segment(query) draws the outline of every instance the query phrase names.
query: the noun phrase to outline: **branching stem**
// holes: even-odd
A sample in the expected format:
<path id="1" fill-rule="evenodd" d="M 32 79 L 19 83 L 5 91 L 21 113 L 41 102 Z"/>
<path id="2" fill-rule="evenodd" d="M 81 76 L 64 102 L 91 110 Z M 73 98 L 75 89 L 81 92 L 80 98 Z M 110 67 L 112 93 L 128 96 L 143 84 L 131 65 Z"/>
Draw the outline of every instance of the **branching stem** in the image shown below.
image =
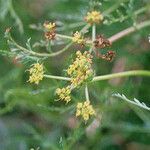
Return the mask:
<path id="1" fill-rule="evenodd" d="M 105 75 L 99 76 L 94 77 L 92 82 L 104 80 L 108 80 L 109 79 L 122 77 L 135 76 L 146 76 L 150 77 L 150 71 L 142 70 L 132 70 L 134 71 L 129 71 L 117 73 Z"/>
<path id="2" fill-rule="evenodd" d="M 150 71 L 142 70 L 131 70 L 133 71 L 129 71 L 117 73 L 105 75 L 97 76 L 93 78 L 92 82 L 94 82 L 104 80 L 108 80 L 114 78 L 124 77 L 133 76 L 145 76 L 150 77 Z M 45 73 L 44 77 L 47 78 L 53 79 L 62 80 L 70 81 L 71 79 L 67 77 L 58 76 L 50 75 L 46 75 Z M 87 84 L 85 90 L 86 92 L 84 93 L 88 93 Z"/>

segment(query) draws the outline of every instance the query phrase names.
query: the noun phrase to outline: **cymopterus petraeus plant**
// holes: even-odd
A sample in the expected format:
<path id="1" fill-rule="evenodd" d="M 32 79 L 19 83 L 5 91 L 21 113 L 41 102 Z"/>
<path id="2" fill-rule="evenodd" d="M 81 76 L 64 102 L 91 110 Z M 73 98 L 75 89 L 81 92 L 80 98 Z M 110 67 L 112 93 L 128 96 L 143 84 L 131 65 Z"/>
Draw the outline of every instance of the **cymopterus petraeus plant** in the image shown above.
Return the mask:
<path id="1" fill-rule="evenodd" d="M 97 26 L 104 25 L 104 27 L 106 23 L 117 22 L 117 18 L 108 22 L 109 18 L 105 19 L 107 12 L 102 12 L 97 9 L 93 8 L 83 17 L 83 22 L 84 26 L 82 29 L 75 31 L 72 35 L 68 35 L 60 34 L 58 28 L 57 22 L 53 21 L 45 21 L 40 29 L 43 31 L 43 38 L 44 36 L 43 44 L 48 52 L 42 52 L 37 50 L 33 50 L 33 47 L 30 43 L 31 38 L 27 40 L 26 47 L 22 46 L 15 41 L 11 35 L 11 28 L 8 28 L 5 33 L 5 37 L 11 50 L 10 55 L 18 60 L 25 60 L 34 62 L 27 71 L 30 78 L 26 81 L 30 84 L 35 84 L 40 87 L 40 83 L 46 78 L 56 80 L 62 80 L 66 81 L 65 86 L 61 87 L 58 86 L 55 91 L 56 99 L 60 101 L 66 105 L 69 103 L 74 103 L 75 108 L 74 115 L 77 117 L 81 117 L 86 122 L 93 117 L 98 117 L 98 114 L 92 101 L 92 97 L 89 93 L 89 84 L 92 83 L 119 77 L 138 76 L 145 76 L 150 77 L 150 71 L 144 70 L 133 70 L 111 74 L 98 76 L 94 68 L 94 63 L 93 59 L 98 58 L 109 63 L 110 63 L 116 58 L 114 57 L 119 57 L 115 51 L 111 48 L 113 43 L 119 39 L 129 34 L 137 31 L 150 25 L 150 20 L 143 21 L 126 29 L 107 38 L 104 33 L 97 33 Z M 52 74 L 48 74 L 45 68 L 44 63 L 45 60 L 62 54 L 71 49 L 73 49 L 73 55 L 72 61 L 65 70 L 65 76 L 56 76 Z M 117 94 L 113 95 L 124 100 L 147 110 L 150 110 L 150 108 L 143 103 L 141 103 L 135 99 L 133 102 L 129 100 L 123 95 Z M 80 94 L 80 87 L 84 87 L 85 91 L 85 96 L 81 99 L 76 102 L 72 101 L 74 93 L 73 94 L 74 90 Z M 55 52 L 53 51 L 53 47 L 57 45 L 60 42 L 65 42 L 67 43 L 65 47 Z M 128 18 L 128 16 L 124 16 L 122 19 L 124 20 Z M 77 45 L 73 48 L 72 45 Z"/>

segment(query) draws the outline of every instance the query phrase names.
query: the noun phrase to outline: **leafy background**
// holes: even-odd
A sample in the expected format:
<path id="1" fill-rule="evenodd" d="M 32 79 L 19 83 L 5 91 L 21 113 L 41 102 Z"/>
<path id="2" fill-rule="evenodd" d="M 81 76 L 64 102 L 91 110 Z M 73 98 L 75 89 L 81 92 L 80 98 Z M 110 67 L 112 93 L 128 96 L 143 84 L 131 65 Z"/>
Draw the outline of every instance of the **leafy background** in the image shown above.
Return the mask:
<path id="1" fill-rule="evenodd" d="M 95 150 L 146 150 L 150 149 L 150 113 L 112 97 L 112 93 L 122 93 L 132 100 L 135 97 L 150 106 L 150 99 L 149 95 L 150 91 L 150 81 L 148 78 L 136 77 L 130 77 L 123 79 L 119 78 L 107 81 L 102 81 L 95 83 L 91 83 L 89 87 L 90 98 L 97 111 L 100 115 L 100 124 L 97 128 L 89 126 L 93 120 L 92 118 L 86 125 L 82 120 L 78 120 L 74 117 L 75 109 L 74 103 L 84 98 L 84 89 L 76 90 L 73 95 L 73 102 L 67 105 L 55 101 L 55 90 L 58 86 L 61 87 L 66 84 L 65 82 L 45 79 L 37 86 L 27 83 L 28 77 L 28 73 L 24 71 L 29 68 L 32 62 L 17 62 L 14 58 L 6 56 L 9 50 L 4 34 L 7 27 L 12 27 L 12 35 L 18 43 L 25 45 L 26 41 L 31 37 L 31 44 L 43 38 L 43 33 L 39 31 L 31 29 L 33 25 L 42 23 L 46 20 L 55 20 L 59 24 L 64 26 L 59 32 L 69 35 L 82 27 L 77 27 L 82 24 L 83 18 L 87 11 L 93 7 L 103 12 L 113 11 L 107 15 L 104 24 L 97 27 L 97 33 L 102 34 L 108 37 L 132 25 L 136 26 L 137 23 L 150 18 L 150 12 L 147 8 L 150 4 L 149 0 L 104 0 L 98 1 L 76 0 L 12 0 L 0 0 L 0 49 L 7 51 L 0 56 L 0 70 L 1 68 L 0 78 L 0 150 L 28 150 L 32 148 L 44 150 L 71 149 L 88 150 L 86 149 Z M 115 59 L 112 63 L 96 58 L 94 59 L 96 74 L 99 75 L 127 70 L 142 69 L 149 70 L 150 51 L 150 44 L 147 39 L 150 33 L 150 27 L 147 27 L 119 40 L 113 44 L 112 48 L 117 54 Z M 46 60 L 44 63 L 49 74 L 60 75 L 64 75 L 69 62 L 71 63 L 72 53 L 78 48 L 74 46 L 67 52 L 59 56 Z M 135 11 L 146 7 L 145 11 L 135 16 Z M 77 28 L 69 27 L 76 22 Z M 100 1 L 102 5 L 98 5 Z M 53 51 L 57 51 L 56 47 Z"/>

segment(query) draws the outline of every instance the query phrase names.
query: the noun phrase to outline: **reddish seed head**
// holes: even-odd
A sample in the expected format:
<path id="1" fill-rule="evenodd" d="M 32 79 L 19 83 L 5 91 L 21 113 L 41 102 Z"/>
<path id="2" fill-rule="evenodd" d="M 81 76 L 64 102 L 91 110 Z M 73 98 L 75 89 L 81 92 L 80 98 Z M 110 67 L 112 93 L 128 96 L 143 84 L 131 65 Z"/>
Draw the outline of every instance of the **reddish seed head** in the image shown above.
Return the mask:
<path id="1" fill-rule="evenodd" d="M 56 33 L 54 32 L 45 32 L 45 38 L 49 40 L 54 40 L 56 35 Z"/>
<path id="2" fill-rule="evenodd" d="M 111 44 L 109 40 L 103 37 L 105 36 L 101 35 L 98 35 L 95 41 L 94 42 L 94 46 L 97 48 L 103 48 L 111 46 Z"/>
<path id="3" fill-rule="evenodd" d="M 103 59 L 105 59 L 109 61 L 112 61 L 116 54 L 114 51 L 108 51 L 104 56 L 103 54 Z"/>

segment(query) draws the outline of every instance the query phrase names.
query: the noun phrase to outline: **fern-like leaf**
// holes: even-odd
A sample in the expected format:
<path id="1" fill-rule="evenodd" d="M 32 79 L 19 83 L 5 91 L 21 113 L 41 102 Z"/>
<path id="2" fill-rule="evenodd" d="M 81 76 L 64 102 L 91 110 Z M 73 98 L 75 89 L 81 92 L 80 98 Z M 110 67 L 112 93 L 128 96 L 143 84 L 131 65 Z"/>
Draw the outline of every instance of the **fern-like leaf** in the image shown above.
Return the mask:
<path id="1" fill-rule="evenodd" d="M 149 107 L 143 102 L 141 102 L 135 98 L 133 100 L 129 100 L 123 93 L 122 95 L 118 93 L 119 94 L 114 94 L 111 96 L 117 97 L 130 103 L 140 107 L 142 108 L 150 111 L 150 107 Z"/>

